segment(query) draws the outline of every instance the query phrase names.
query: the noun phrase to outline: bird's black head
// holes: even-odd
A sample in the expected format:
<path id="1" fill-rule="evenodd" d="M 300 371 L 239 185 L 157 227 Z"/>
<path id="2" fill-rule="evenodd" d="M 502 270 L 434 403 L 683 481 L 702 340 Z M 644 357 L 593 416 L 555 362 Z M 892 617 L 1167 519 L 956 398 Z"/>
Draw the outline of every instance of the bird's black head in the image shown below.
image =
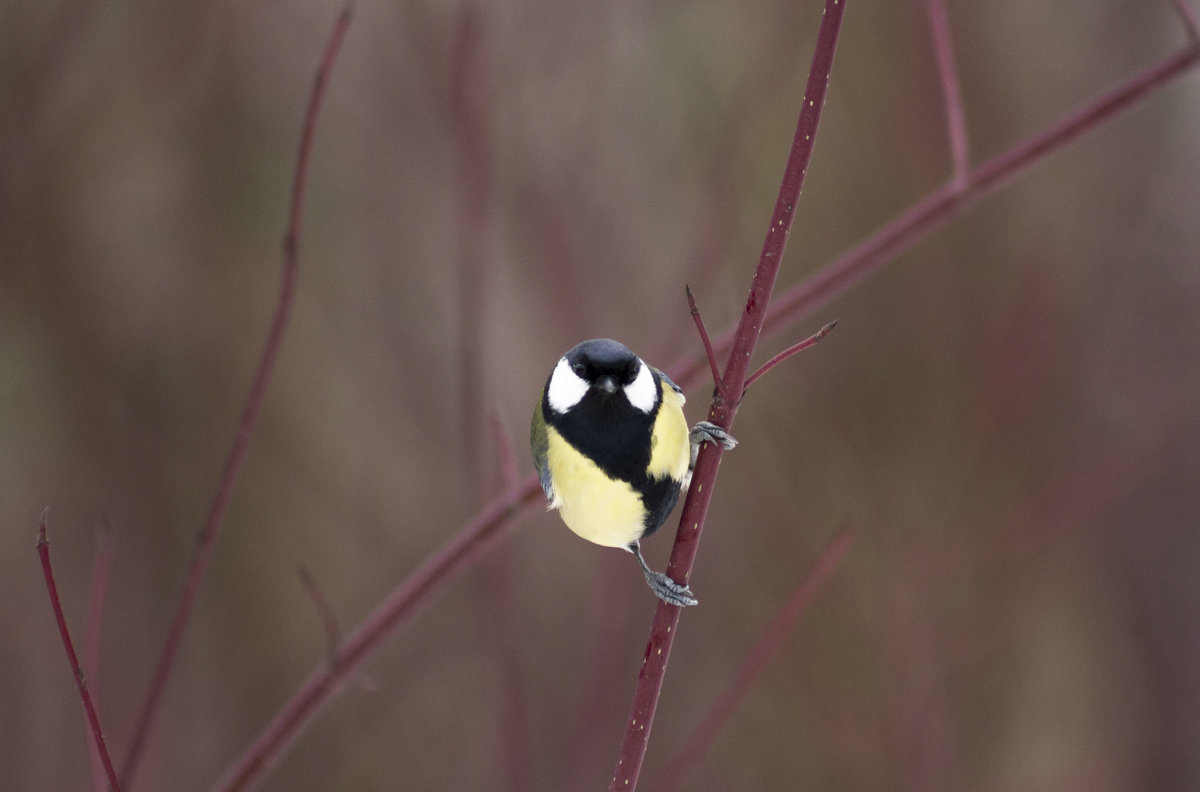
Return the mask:
<path id="1" fill-rule="evenodd" d="M 631 350 L 618 342 L 608 339 L 593 339 L 579 344 L 566 354 L 565 358 L 573 373 L 600 391 L 611 394 L 633 383 L 639 372 L 642 362 Z"/>
<path id="2" fill-rule="evenodd" d="M 652 370 L 626 346 L 610 339 L 593 339 L 581 343 L 567 352 L 560 360 L 549 380 L 546 389 L 546 402 L 551 411 L 563 415 L 583 405 L 606 409 L 635 409 L 645 415 L 650 414 L 658 404 L 660 390 Z"/>
<path id="3" fill-rule="evenodd" d="M 652 429 L 661 401 L 661 381 L 653 370 L 624 345 L 608 339 L 593 339 L 577 345 L 559 360 L 543 391 L 542 412 L 545 423 L 553 427 L 570 443 L 612 476 L 628 481 L 643 478 L 650 458 Z"/>

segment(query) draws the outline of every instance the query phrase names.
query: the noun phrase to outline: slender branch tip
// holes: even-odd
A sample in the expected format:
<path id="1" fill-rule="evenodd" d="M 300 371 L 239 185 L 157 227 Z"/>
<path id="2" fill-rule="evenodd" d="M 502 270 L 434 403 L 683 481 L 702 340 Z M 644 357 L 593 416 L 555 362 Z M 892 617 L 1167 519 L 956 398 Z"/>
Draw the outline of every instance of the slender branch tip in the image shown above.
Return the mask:
<path id="1" fill-rule="evenodd" d="M 65 652 L 91 732 L 92 744 L 97 752 L 110 789 L 114 792 L 120 792 L 121 784 L 106 745 L 97 711 L 89 690 L 85 673 L 79 661 L 65 618 L 52 567 L 48 540 L 46 539 L 47 527 L 46 518 L 48 509 L 43 511 L 38 533 L 37 551 L 42 568 L 45 585 L 53 614 L 58 627 Z"/>
<path id="2" fill-rule="evenodd" d="M 725 401 L 723 384 L 712 343 L 699 310 L 697 302 L 689 286 L 685 283 L 685 290 L 689 305 L 690 311 L 702 341 L 709 364 L 714 384 L 716 398 Z"/>
<path id="3" fill-rule="evenodd" d="M 823 340 L 836 326 L 839 320 L 834 320 L 824 326 L 807 338 L 787 348 L 770 359 L 751 375 L 746 378 L 742 392 L 743 396 L 752 384 L 780 363 L 790 357 L 813 346 Z"/>

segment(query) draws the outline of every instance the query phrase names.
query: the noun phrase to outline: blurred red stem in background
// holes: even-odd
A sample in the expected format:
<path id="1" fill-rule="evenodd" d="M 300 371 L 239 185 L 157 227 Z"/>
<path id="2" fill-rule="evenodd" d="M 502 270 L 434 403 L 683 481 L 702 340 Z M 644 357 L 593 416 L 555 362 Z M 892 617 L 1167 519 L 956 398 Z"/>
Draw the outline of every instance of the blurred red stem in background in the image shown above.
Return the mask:
<path id="1" fill-rule="evenodd" d="M 385 637 L 413 619 L 437 592 L 441 591 L 449 580 L 483 556 L 511 531 L 514 516 L 520 508 L 536 502 L 543 493 L 532 475 L 517 489 L 506 492 L 489 503 L 474 519 L 390 593 L 341 645 L 335 667 L 324 664 L 312 673 L 214 789 L 223 792 L 248 789 L 255 785 L 317 712 L 362 664 Z"/>
<path id="2" fill-rule="evenodd" d="M 489 208 L 492 192 L 492 156 L 486 103 L 481 100 L 490 97 L 490 73 L 485 58 L 485 30 L 480 7 L 468 3 L 459 13 L 452 61 L 450 118 L 456 135 L 457 153 L 458 242 L 456 287 L 458 336 L 457 340 L 458 370 L 461 381 L 458 395 L 460 447 L 465 469 L 471 472 L 470 489 L 477 497 L 467 505 L 473 510 L 488 493 L 487 481 L 490 467 L 483 421 L 487 339 L 483 332 L 489 271 L 487 246 L 492 220 Z"/>
<path id="3" fill-rule="evenodd" d="M 298 267 L 298 244 L 302 226 L 304 198 L 317 115 L 322 103 L 326 83 L 349 23 L 351 10 L 348 5 L 341 13 L 329 38 L 312 87 L 303 125 L 292 193 L 288 226 L 283 244 L 284 257 L 277 305 L 247 399 L 206 520 L 200 534 L 186 575 L 182 593 L 174 615 L 146 697 L 137 718 L 132 740 L 122 766 L 121 778 L 126 787 L 131 786 L 181 645 L 199 587 L 211 562 L 232 494 L 246 459 L 250 439 L 257 424 L 264 398 L 282 342 L 291 311 Z"/>
<path id="4" fill-rule="evenodd" d="M 112 532 L 106 516 L 102 521 L 94 556 L 90 583 L 82 662 L 84 670 L 95 686 L 99 677 L 99 660 L 101 623 L 112 557 Z M 93 742 L 90 747 L 93 787 L 97 790 L 107 789 L 106 772 L 98 745 Z"/>
<path id="5" fill-rule="evenodd" d="M 717 392 L 741 394 L 751 359 L 763 325 L 814 146 L 844 12 L 844 0 L 826 0 L 793 142 L 759 261 Z M 633 791 L 639 777 L 681 611 L 679 607 L 659 601 L 609 792 Z M 677 582 L 688 583 L 722 453 L 720 445 L 708 443 L 701 450 L 683 508 L 668 570 Z M 738 403 L 714 397 L 708 420 L 728 430 L 737 412 Z"/>
<path id="6" fill-rule="evenodd" d="M 52 569 L 47 535 L 46 512 L 43 512 L 37 536 L 36 548 L 39 555 L 51 605 L 64 645 L 72 672 L 75 678 L 94 741 L 102 763 L 111 789 L 115 792 L 120 792 L 120 784 L 104 740 L 98 715 L 90 694 L 85 673 L 79 662 L 64 616 Z"/>
<path id="7" fill-rule="evenodd" d="M 954 59 L 948 15 L 944 0 L 927 0 L 926 5 L 943 97 L 952 166 L 952 184 L 960 188 L 965 186 L 969 172 L 969 155 L 967 131 L 961 94 Z"/>
<path id="8" fill-rule="evenodd" d="M 747 654 L 730 684 L 716 701 L 652 787 L 657 792 L 669 792 L 680 788 L 691 772 L 707 752 L 713 740 L 766 667 L 777 654 L 790 631 L 846 555 L 853 541 L 853 532 L 845 531 L 834 537 L 821 553 L 813 567 L 802 580 L 758 641 Z"/>
<path id="9" fill-rule="evenodd" d="M 491 410 L 489 414 L 489 422 L 492 430 L 503 490 L 508 491 L 516 489 L 520 486 L 519 466 L 510 434 L 507 430 L 500 414 L 497 410 Z"/>
<path id="10" fill-rule="evenodd" d="M 949 182 L 908 208 L 862 242 L 842 254 L 813 275 L 780 295 L 769 309 L 762 331 L 771 334 L 808 312 L 824 306 L 947 223 L 1057 149 L 1081 137 L 1175 79 L 1200 61 L 1200 42 L 1193 41 L 1180 50 L 1112 88 L 1072 112 L 1051 127 L 1032 136 L 973 169 L 962 186 Z M 702 361 L 693 357 L 672 367 L 668 374 L 685 389 L 696 383 L 702 369 Z M 730 349 L 737 331 L 729 330 L 712 341 L 718 353 Z"/>
<path id="11" fill-rule="evenodd" d="M 1195 43 L 1200 41 L 1200 26 L 1197 22 L 1196 16 L 1188 4 L 1186 0 L 1171 0 L 1172 4 L 1179 15 L 1186 32 L 1191 42 Z"/>
<path id="12" fill-rule="evenodd" d="M 494 161 L 492 119 L 495 96 L 490 4 L 470 1 L 459 10 L 452 55 L 450 118 L 456 141 L 458 280 L 456 286 L 458 335 L 459 417 L 458 428 L 463 470 L 470 471 L 466 491 L 474 495 L 466 504 L 473 509 L 492 492 L 520 479 L 511 447 L 497 417 L 490 434 L 484 417 L 493 412 L 487 407 L 491 337 L 484 329 L 493 298 L 491 241 L 493 236 Z M 485 636 L 488 665 L 501 692 L 493 712 L 497 748 L 503 767 L 503 784 L 496 784 L 495 791 L 528 789 L 528 775 L 532 766 L 520 654 L 516 642 L 518 618 L 513 600 L 512 556 L 506 547 L 496 552 L 478 576 L 475 591 L 477 616 Z M 489 453 L 489 435 L 497 442 L 493 453 Z M 495 459 L 500 458 L 500 479 L 497 483 Z"/>

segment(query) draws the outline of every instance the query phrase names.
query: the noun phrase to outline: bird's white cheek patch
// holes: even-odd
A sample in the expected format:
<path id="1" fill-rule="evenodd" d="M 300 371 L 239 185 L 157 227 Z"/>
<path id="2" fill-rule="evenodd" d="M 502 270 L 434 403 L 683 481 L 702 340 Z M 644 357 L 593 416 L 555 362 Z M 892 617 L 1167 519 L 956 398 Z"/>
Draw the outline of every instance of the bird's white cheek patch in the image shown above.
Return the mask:
<path id="1" fill-rule="evenodd" d="M 652 373 L 647 365 L 642 361 L 637 377 L 630 384 L 624 387 L 625 394 L 631 405 L 648 415 L 654 408 L 657 400 L 657 391 Z"/>
<path id="2" fill-rule="evenodd" d="M 547 392 L 547 398 L 550 406 L 556 413 L 564 413 L 579 403 L 586 393 L 589 387 L 587 382 L 573 372 L 565 356 L 558 363 L 551 376 Z"/>

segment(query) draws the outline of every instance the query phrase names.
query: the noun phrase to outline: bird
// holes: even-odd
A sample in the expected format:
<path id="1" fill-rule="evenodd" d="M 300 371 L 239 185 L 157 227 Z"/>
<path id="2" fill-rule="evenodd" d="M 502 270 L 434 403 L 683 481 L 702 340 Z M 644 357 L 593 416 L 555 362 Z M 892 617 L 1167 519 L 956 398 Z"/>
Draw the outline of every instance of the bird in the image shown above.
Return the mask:
<path id="1" fill-rule="evenodd" d="M 602 546 L 622 548 L 634 555 L 651 590 L 663 601 L 682 607 L 698 604 L 690 588 L 647 566 L 639 542 L 659 529 L 677 503 L 680 493 L 688 486 L 700 445 L 707 440 L 730 450 L 738 442 L 721 427 L 704 420 L 689 429 L 682 409 L 686 400 L 680 388 L 663 372 L 649 365 L 623 344 L 604 337 L 581 342 L 561 356 L 549 376 L 532 418 L 530 438 L 533 459 L 550 510 L 557 510 L 568 528 L 582 538 Z"/>

